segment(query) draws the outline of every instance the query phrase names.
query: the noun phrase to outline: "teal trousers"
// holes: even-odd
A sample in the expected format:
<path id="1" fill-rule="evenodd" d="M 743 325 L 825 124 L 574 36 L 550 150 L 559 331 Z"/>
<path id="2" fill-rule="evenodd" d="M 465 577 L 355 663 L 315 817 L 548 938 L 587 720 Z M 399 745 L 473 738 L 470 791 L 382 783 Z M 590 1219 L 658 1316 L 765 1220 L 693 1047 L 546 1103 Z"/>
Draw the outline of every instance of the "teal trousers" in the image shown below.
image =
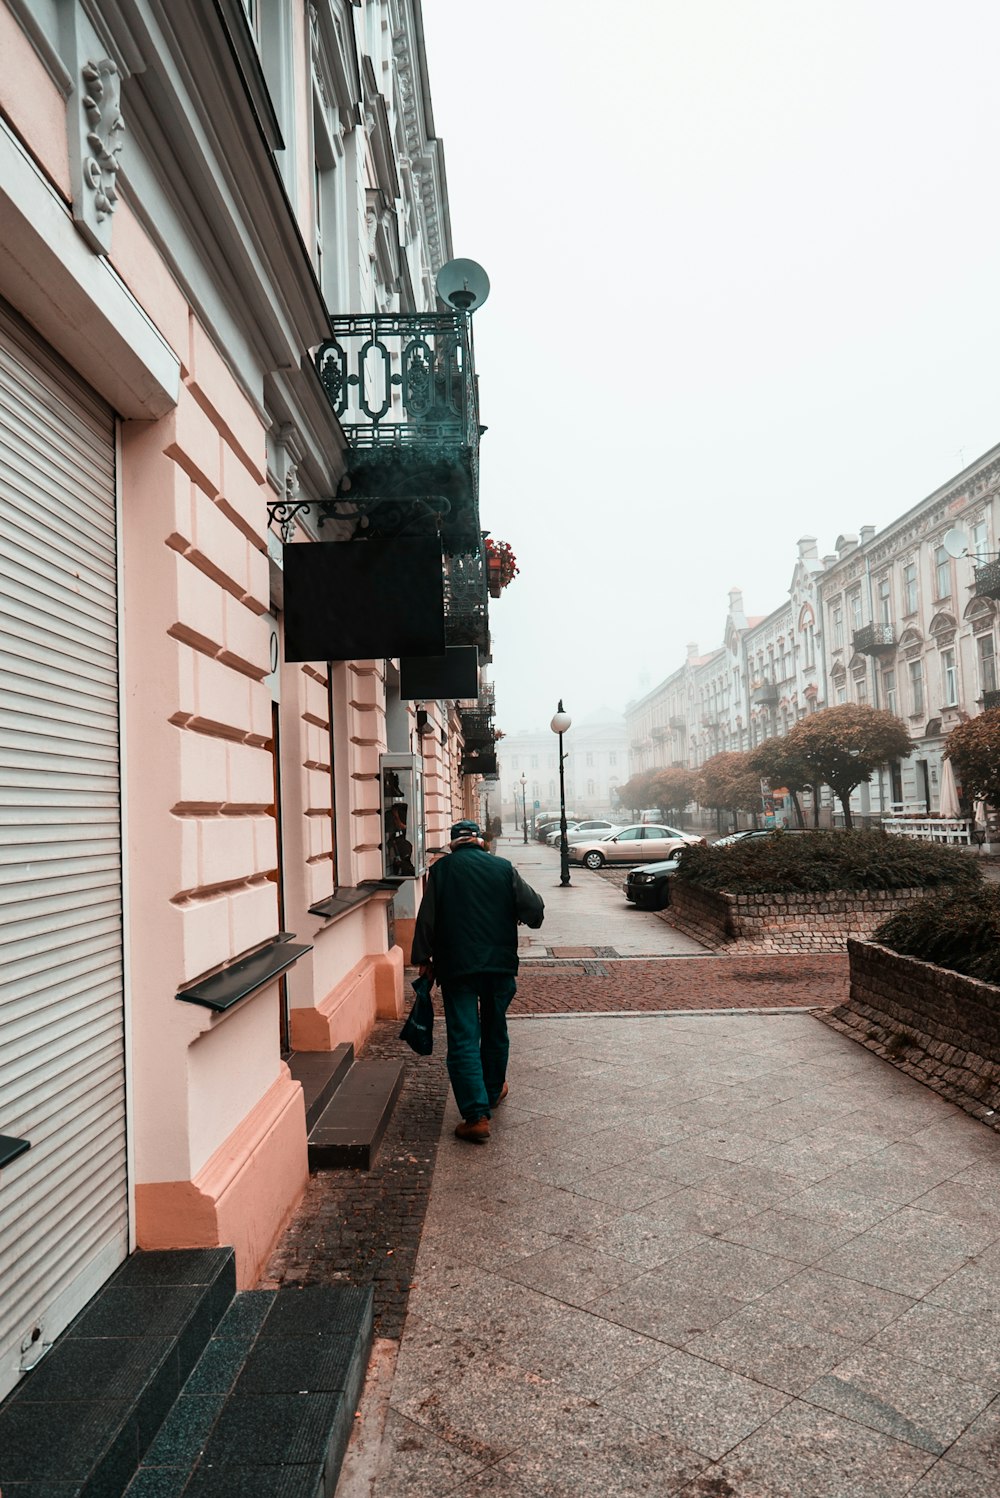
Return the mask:
<path id="1" fill-rule="evenodd" d="M 485 973 L 467 975 L 441 984 L 447 1036 L 447 1069 L 458 1109 L 467 1122 L 490 1115 L 505 1082 L 509 1050 L 506 1013 L 517 989 L 513 974 Z"/>

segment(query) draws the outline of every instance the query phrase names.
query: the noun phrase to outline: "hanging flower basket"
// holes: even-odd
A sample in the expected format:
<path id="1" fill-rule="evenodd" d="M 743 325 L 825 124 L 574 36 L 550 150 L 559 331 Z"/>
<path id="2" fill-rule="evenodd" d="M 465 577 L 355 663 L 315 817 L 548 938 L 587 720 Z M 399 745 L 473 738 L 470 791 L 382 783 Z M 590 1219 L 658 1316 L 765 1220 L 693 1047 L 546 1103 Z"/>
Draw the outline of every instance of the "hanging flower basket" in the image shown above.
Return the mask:
<path id="1" fill-rule="evenodd" d="M 485 543 L 488 591 L 491 597 L 499 598 L 502 590 L 507 586 L 519 572 L 516 562 L 516 558 L 509 543 L 495 541 L 487 537 Z"/>

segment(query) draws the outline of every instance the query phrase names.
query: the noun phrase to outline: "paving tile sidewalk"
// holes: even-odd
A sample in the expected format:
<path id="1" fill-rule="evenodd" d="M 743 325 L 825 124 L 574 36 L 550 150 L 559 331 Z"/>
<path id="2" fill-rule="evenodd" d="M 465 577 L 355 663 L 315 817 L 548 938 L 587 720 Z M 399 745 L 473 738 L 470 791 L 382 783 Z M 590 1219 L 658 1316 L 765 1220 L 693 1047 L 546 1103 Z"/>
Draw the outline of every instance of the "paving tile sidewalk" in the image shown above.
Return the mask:
<path id="1" fill-rule="evenodd" d="M 996 1490 L 1000 1426 L 1000 1138 L 807 1013 L 767 1014 L 531 1018 L 512 1021 L 511 1091 L 483 1148 L 453 1139 L 454 1107 L 448 1101 L 389 1407 L 373 1498 L 532 1498 L 682 1494 L 695 1498 L 977 1498 Z"/>

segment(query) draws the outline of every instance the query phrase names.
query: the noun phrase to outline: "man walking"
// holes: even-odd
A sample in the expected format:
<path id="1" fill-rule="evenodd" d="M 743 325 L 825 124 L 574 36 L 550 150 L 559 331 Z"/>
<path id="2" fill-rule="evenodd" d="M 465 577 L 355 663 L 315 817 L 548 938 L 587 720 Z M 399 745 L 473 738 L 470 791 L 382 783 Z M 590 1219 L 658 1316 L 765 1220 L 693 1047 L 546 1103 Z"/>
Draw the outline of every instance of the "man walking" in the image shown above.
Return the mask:
<path id="1" fill-rule="evenodd" d="M 451 828 L 450 854 L 432 866 L 415 925 L 412 958 L 421 973 L 440 983 L 446 1020 L 448 1073 L 462 1120 L 454 1131 L 459 1139 L 482 1144 L 489 1139 L 491 1110 L 507 1095 L 506 1071 L 509 1049 L 506 1013 L 516 989 L 518 923 L 540 928 L 544 914 L 543 901 L 507 860 L 486 853 L 479 825 L 464 819 Z"/>

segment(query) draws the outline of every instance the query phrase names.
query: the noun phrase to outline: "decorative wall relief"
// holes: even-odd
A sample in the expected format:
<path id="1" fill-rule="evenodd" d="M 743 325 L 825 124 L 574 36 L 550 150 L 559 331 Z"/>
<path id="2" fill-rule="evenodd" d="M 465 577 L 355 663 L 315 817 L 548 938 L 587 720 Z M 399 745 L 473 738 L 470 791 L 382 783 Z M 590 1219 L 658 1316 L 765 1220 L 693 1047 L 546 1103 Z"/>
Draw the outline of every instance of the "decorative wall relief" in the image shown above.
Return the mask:
<path id="1" fill-rule="evenodd" d="M 70 154 L 73 189 L 73 215 L 77 226 L 98 253 L 106 253 L 110 248 L 112 219 L 118 201 L 117 180 L 120 154 L 124 143 L 125 127 L 121 109 L 121 76 L 117 63 L 109 57 L 89 57 L 80 67 L 80 83 L 68 100 Z"/>

